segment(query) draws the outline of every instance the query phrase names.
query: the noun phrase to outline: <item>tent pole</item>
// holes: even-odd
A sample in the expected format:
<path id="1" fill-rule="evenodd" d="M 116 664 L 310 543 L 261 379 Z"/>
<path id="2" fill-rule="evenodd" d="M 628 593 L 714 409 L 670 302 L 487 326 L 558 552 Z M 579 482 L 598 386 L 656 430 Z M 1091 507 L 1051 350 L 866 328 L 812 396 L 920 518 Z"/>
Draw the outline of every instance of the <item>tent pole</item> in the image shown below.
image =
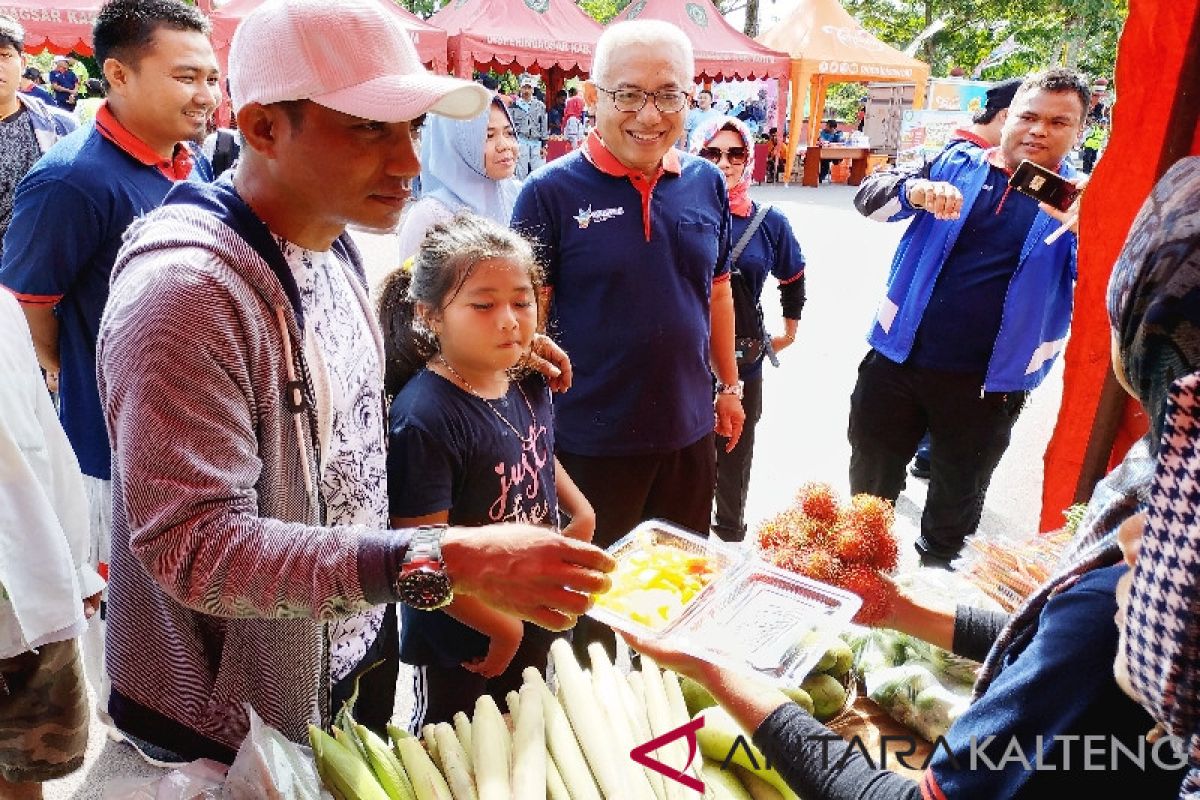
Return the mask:
<path id="1" fill-rule="evenodd" d="M 791 102 L 790 127 L 787 139 L 784 174 L 784 184 L 790 183 L 799 142 L 800 134 L 802 107 L 808 85 L 805 79 L 807 75 L 801 61 L 793 59 L 791 70 Z"/>

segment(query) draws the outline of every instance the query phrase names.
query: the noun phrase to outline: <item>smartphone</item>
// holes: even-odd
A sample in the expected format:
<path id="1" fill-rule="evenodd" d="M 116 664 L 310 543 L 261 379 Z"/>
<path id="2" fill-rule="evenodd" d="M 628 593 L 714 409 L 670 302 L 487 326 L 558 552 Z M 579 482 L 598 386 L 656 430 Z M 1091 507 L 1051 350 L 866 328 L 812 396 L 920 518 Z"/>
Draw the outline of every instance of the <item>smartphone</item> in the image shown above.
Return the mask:
<path id="1" fill-rule="evenodd" d="M 1023 160 L 1009 180 L 1009 187 L 1054 207 L 1061 211 L 1067 211 L 1082 191 L 1073 183 L 1054 172 L 1028 160 Z"/>

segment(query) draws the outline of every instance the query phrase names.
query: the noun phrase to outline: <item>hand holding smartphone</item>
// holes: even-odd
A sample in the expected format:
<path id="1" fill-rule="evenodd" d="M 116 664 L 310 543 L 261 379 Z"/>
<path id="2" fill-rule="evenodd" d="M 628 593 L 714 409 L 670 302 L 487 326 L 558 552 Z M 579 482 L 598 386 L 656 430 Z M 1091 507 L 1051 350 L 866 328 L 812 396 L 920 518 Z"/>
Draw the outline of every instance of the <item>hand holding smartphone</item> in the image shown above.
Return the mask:
<path id="1" fill-rule="evenodd" d="M 1064 212 L 1068 210 L 1083 190 L 1071 181 L 1064 178 L 1056 173 L 1029 160 L 1023 160 L 1009 179 L 1009 186 L 1018 191 Z"/>

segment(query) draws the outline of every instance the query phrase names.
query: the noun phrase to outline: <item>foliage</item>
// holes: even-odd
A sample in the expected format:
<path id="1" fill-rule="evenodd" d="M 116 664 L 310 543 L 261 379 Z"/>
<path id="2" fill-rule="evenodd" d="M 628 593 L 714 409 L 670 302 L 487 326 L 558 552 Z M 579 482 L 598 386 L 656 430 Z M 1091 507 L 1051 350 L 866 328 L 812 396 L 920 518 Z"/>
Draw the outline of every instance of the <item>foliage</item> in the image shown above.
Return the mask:
<path id="1" fill-rule="evenodd" d="M 826 97 L 825 110 L 821 116 L 825 118 L 834 118 L 843 123 L 852 123 L 857 117 L 858 111 L 868 92 L 864 83 L 837 83 L 829 86 Z"/>
<path id="2" fill-rule="evenodd" d="M 431 16 L 444 5 L 447 4 L 441 0 L 385 0 L 388 2 L 395 2 L 402 7 L 423 19 L 427 19 Z"/>
<path id="3" fill-rule="evenodd" d="M 1021 49 L 994 67 L 984 70 L 981 77 L 989 81 L 1016 76 L 1052 65 L 1074 66 L 1092 77 L 1112 76 L 1119 34 L 1128 10 L 1128 0 L 882 0 L 844 0 L 845 9 L 884 42 L 903 48 L 936 19 L 944 19 L 945 28 L 925 41 L 916 56 L 929 63 L 935 76 L 948 75 L 951 68 L 962 67 L 968 75 L 996 47 L 1012 35 Z"/>
<path id="4" fill-rule="evenodd" d="M 629 5 L 632 0 L 579 0 L 578 4 L 581 9 L 602 25 L 606 24 Z"/>

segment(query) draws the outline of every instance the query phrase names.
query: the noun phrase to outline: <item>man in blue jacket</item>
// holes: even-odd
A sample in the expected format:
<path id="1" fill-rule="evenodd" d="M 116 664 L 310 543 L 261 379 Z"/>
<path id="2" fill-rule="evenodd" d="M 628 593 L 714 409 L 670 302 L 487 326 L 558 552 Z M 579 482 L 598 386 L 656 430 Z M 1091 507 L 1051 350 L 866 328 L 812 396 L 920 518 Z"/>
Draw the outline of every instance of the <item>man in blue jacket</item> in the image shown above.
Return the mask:
<path id="1" fill-rule="evenodd" d="M 1073 71 L 1054 69 L 1029 77 L 1016 92 L 998 149 L 952 148 L 918 170 L 876 172 L 862 185 L 854 202 L 863 215 L 886 221 L 912 220 L 894 256 L 888 287 L 868 339 L 872 349 L 863 360 L 852 399 L 848 433 L 851 446 L 850 489 L 895 500 L 904 486 L 905 467 L 927 424 L 932 440 L 931 480 L 917 547 L 924 565 L 948 567 L 979 522 L 990 477 L 1010 441 L 1011 430 L 1029 392 L 1043 380 L 1065 343 L 1071 315 L 1076 242 L 1070 233 L 1047 245 L 1044 240 L 1058 225 L 1030 197 L 1008 190 L 1008 176 L 1026 159 L 1073 179 L 1075 172 L 1064 159 L 1079 137 L 1090 97 L 1086 81 Z"/>

